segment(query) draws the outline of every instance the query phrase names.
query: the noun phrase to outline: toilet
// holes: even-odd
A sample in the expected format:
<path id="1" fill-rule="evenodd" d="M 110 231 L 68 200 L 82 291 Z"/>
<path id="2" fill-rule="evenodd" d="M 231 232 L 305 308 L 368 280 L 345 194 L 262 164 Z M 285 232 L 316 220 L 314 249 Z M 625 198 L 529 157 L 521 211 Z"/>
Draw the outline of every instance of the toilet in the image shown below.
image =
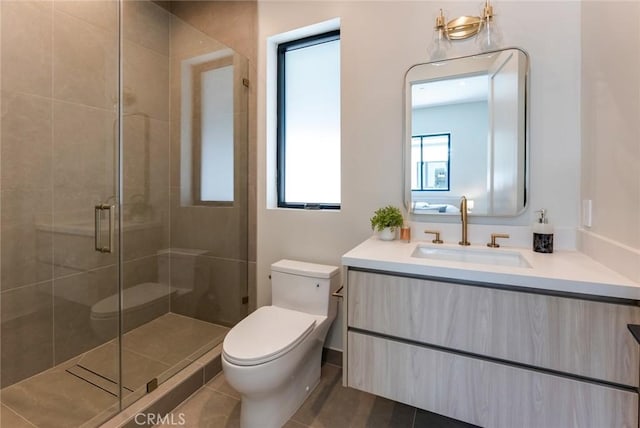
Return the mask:
<path id="1" fill-rule="evenodd" d="M 241 396 L 241 428 L 281 428 L 293 415 L 319 382 L 320 374 L 322 349 L 328 330 L 337 313 L 337 300 L 330 295 L 340 286 L 340 271 L 338 267 L 288 260 L 281 260 L 271 265 L 272 295 L 272 305 L 260 307 L 232 328 L 223 340 L 222 365 L 226 380 Z"/>

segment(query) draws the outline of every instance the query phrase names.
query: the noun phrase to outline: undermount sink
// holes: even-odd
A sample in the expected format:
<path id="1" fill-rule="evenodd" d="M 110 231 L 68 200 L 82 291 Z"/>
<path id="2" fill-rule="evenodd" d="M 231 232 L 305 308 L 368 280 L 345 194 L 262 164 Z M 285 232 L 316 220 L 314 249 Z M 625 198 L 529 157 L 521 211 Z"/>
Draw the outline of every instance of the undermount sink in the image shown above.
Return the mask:
<path id="1" fill-rule="evenodd" d="M 525 260 L 519 252 L 505 250 L 479 249 L 463 247 L 459 248 L 440 248 L 432 246 L 428 246 L 418 245 L 411 255 L 412 257 L 439 260 L 492 265 L 531 268 L 530 264 Z"/>

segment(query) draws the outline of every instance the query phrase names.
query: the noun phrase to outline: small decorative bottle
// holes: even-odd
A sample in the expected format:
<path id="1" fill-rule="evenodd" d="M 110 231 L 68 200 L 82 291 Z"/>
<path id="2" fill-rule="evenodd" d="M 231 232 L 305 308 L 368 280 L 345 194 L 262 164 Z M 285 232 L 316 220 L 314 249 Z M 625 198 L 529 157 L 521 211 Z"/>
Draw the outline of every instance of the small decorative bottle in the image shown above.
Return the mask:
<path id="1" fill-rule="evenodd" d="M 409 225 L 405 223 L 401 228 L 400 231 L 400 240 L 405 241 L 403 242 L 409 243 L 411 239 L 411 229 Z"/>
<path id="2" fill-rule="evenodd" d="M 541 253 L 553 253 L 553 226 L 549 224 L 545 209 L 537 210 L 538 216 L 537 220 L 533 225 L 533 251 Z"/>

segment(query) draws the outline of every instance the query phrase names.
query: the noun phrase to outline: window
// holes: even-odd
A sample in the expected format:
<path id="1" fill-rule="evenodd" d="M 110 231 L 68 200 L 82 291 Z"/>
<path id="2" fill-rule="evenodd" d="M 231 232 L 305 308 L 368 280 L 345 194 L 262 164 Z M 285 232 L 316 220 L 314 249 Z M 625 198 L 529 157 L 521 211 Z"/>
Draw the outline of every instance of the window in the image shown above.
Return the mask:
<path id="1" fill-rule="evenodd" d="M 233 103 L 234 77 L 233 57 L 228 57 L 197 64 L 192 67 L 193 85 L 193 171 L 193 200 L 196 205 L 231 205 L 234 200 L 234 107 Z"/>
<path id="2" fill-rule="evenodd" d="M 340 39 L 339 30 L 278 45 L 277 118 L 278 129 L 277 144 L 277 155 L 278 207 L 294 208 L 340 209 Z"/>
<path id="3" fill-rule="evenodd" d="M 450 190 L 449 181 L 449 172 L 450 134 L 436 134 L 434 135 L 423 135 L 413 136 L 411 145 L 412 173 L 412 183 L 411 187 L 413 191 L 446 191 Z"/>

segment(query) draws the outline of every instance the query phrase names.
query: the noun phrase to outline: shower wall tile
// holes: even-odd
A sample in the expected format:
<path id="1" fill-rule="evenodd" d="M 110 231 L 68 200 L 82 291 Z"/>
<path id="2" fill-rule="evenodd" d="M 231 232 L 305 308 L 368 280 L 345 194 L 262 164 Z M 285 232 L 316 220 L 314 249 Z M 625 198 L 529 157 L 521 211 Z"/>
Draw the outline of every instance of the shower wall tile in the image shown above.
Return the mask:
<path id="1" fill-rule="evenodd" d="M 141 258 L 123 263 L 123 280 L 124 288 L 128 288 L 140 284 L 149 282 L 154 283 L 160 283 L 159 273 L 158 268 L 159 258 L 156 254 L 152 256 Z"/>
<path id="2" fill-rule="evenodd" d="M 228 207 L 180 206 L 180 188 L 172 188 L 171 242 L 172 247 L 206 250 L 210 256 L 241 260 L 247 260 L 247 209 L 240 204 Z"/>
<path id="3" fill-rule="evenodd" d="M 123 235 L 123 257 L 125 261 L 129 261 L 143 257 L 153 256 L 157 255 L 158 251 L 166 246 L 163 240 L 163 227 L 161 223 L 156 221 L 142 222 L 129 222 L 125 221 L 125 225 Z"/>
<path id="4" fill-rule="evenodd" d="M 256 269 L 257 269 L 256 262 L 251 262 L 251 260 L 248 264 L 248 294 L 249 300 L 248 309 L 248 313 L 254 312 L 257 308 L 257 291 L 255 286 L 251 286 L 257 284 Z"/>
<path id="5" fill-rule="evenodd" d="M 51 255 L 53 244 L 51 238 L 46 236 L 42 236 L 38 233 L 34 224 L 15 224 L 2 227 L 1 253 L 2 251 L 1 266 L 2 275 L 0 281 L 3 291 L 52 279 L 52 268 L 41 256 Z"/>
<path id="6" fill-rule="evenodd" d="M 187 2 L 174 2 L 172 6 L 172 12 L 190 24 L 229 46 L 246 57 L 253 59 L 257 57 L 257 2 L 245 1 L 223 1 L 207 2 L 189 1 Z"/>
<path id="7" fill-rule="evenodd" d="M 106 185 L 101 189 L 96 188 L 92 189 L 88 187 L 84 190 L 78 185 L 68 187 L 58 186 L 54 186 L 53 201 L 53 212 L 55 223 L 58 226 L 77 224 L 84 224 L 93 227 L 94 219 L 94 209 L 95 205 L 102 202 L 114 204 L 113 193 L 113 184 Z"/>
<path id="8" fill-rule="evenodd" d="M 142 112 L 155 119 L 169 121 L 169 64 L 168 57 L 151 50 L 130 42 L 125 42 L 123 56 L 123 75 L 125 91 L 131 101 L 130 105 L 125 103 L 125 113 Z"/>
<path id="9" fill-rule="evenodd" d="M 235 52 L 233 60 L 233 65 L 235 69 L 234 84 L 239 89 L 234 92 L 234 113 L 237 114 L 241 113 L 246 116 L 248 114 L 249 102 L 248 94 L 249 96 L 250 87 L 245 86 L 243 83 L 243 79 L 249 79 L 249 62 L 247 58 Z M 246 122 L 244 126 L 245 131 L 247 127 L 247 123 Z"/>
<path id="10" fill-rule="evenodd" d="M 118 290 L 117 280 L 118 272 L 116 265 L 112 265 L 105 267 L 57 279 L 54 280 L 53 289 L 56 300 L 60 299 L 65 301 L 72 302 L 83 307 L 89 311 L 93 305 L 106 297 L 117 294 Z M 56 310 L 56 317 L 60 315 Z"/>
<path id="11" fill-rule="evenodd" d="M 118 330 L 118 319 L 104 320 L 97 327 L 93 325 L 91 318 L 92 306 L 109 296 L 117 295 L 117 269 L 115 265 L 54 280 L 53 289 L 54 298 L 53 303 L 53 320 L 55 343 L 55 365 L 59 364 L 71 358 L 89 350 L 115 337 Z M 113 312 L 117 312 L 117 300 L 115 298 Z"/>
<path id="12" fill-rule="evenodd" d="M 117 262 L 117 246 L 113 253 L 100 253 L 95 251 L 94 228 L 93 222 L 90 223 L 79 223 L 75 225 L 67 226 L 55 225 L 53 230 L 41 230 L 37 233 L 40 239 L 51 239 L 53 243 L 53 249 L 52 253 L 42 255 L 41 262 L 50 264 L 53 269 L 53 274 L 56 279 L 74 273 L 80 273 L 102 267 L 113 265 Z"/>
<path id="13" fill-rule="evenodd" d="M 42 188 L 44 189 L 14 189 L 2 190 L 1 195 L 1 213 L 2 225 L 6 226 L 10 225 L 27 224 L 36 225 L 51 217 L 52 201 L 52 193 L 50 189 Z"/>
<path id="14" fill-rule="evenodd" d="M 197 288 L 197 284 L 208 284 L 210 280 L 210 272 L 208 260 L 202 256 L 206 254 L 205 250 L 185 249 L 174 248 L 170 252 L 162 255 L 161 274 L 162 278 L 170 278 L 171 286 L 179 290 L 181 294 L 192 291 Z"/>
<path id="15" fill-rule="evenodd" d="M 53 109 L 54 127 L 53 148 L 54 170 L 52 183 L 54 200 L 53 205 L 53 218 L 48 229 L 39 231 L 41 236 L 49 236 L 53 241 L 53 253 L 43 260 L 51 265 L 57 278 L 111 265 L 116 262 L 115 254 L 102 254 L 94 251 L 94 206 L 99 203 L 106 202 L 115 195 L 115 135 L 116 117 L 114 112 L 65 101 L 54 101 Z"/>
<path id="16" fill-rule="evenodd" d="M 52 254 L 52 242 L 50 238 L 39 236 L 38 231 L 41 222 L 50 223 L 51 198 L 49 190 L 7 190 L 1 192 L 1 229 L 2 239 L 0 243 L 2 254 L 0 264 L 2 273 L 0 279 L 2 290 L 6 290 L 47 280 L 52 278 L 52 267 L 42 261 L 42 254 Z"/>
<path id="17" fill-rule="evenodd" d="M 118 34 L 115 28 L 105 30 L 62 12 L 54 11 L 54 38 L 53 55 L 54 97 L 59 100 L 63 100 L 114 111 L 117 99 L 117 86 Z"/>
<path id="18" fill-rule="evenodd" d="M 55 203 L 56 220 L 65 221 L 68 214 L 74 221 L 80 219 L 93 221 L 93 206 L 100 201 L 100 195 L 115 195 L 116 188 L 114 170 L 116 162 L 115 143 L 116 119 L 115 113 L 72 103 L 55 101 L 53 106 L 54 132 L 53 145 L 54 175 L 53 184 L 55 198 L 59 194 L 85 195 L 77 200 L 80 205 L 69 205 L 70 200 L 65 197 L 64 204 Z M 75 211 L 81 216 L 72 218 Z"/>
<path id="19" fill-rule="evenodd" d="M 255 98 L 255 66 L 251 69 L 251 62 L 256 60 L 255 38 L 256 6 L 245 2 L 174 2 L 171 10 L 179 17 L 172 17 L 171 32 L 171 98 L 179 102 L 184 97 L 183 90 L 189 86 L 191 75 L 184 76 L 183 61 L 230 47 L 241 54 L 234 57 L 234 65 L 237 71 L 236 90 L 234 94 L 235 113 L 234 120 L 236 138 L 234 176 L 236 193 L 233 207 L 189 206 L 191 173 L 190 147 L 183 147 L 183 143 L 191 138 L 183 124 L 189 124 L 193 119 L 182 117 L 184 110 L 181 102 L 171 103 L 172 132 L 171 159 L 171 247 L 188 248 L 206 251 L 206 256 L 199 258 L 194 292 L 174 297 L 171 310 L 206 320 L 232 324 L 247 314 L 247 306 L 240 303 L 243 296 L 247 295 L 248 267 L 247 260 L 255 260 L 255 224 L 255 199 L 255 172 L 248 171 L 252 164 L 255 169 L 255 152 L 255 140 L 247 145 L 247 140 L 255 137 L 255 119 L 251 119 L 250 109 L 255 107 L 255 100 L 246 101 L 248 96 Z M 241 83 L 242 76 L 253 80 L 247 90 Z M 226 281 L 235 285 L 223 291 L 220 284 Z M 172 263 L 172 281 L 175 269 Z M 251 58 L 249 62 L 241 56 Z M 236 276 L 243 276 L 239 282 Z M 250 230 L 254 230 L 253 239 Z"/>
<path id="20" fill-rule="evenodd" d="M 168 122 L 151 120 L 151 139 L 150 162 L 151 167 L 150 176 L 150 194 L 149 198 L 152 212 L 152 218 L 158 221 L 162 224 L 162 248 L 168 248 L 170 245 L 170 221 L 171 199 L 170 174 L 170 123 Z"/>
<path id="21" fill-rule="evenodd" d="M 131 113 L 122 119 L 123 133 L 123 183 L 125 187 L 125 204 L 131 204 L 144 202 L 146 193 L 150 190 L 151 184 L 151 168 L 157 168 L 151 161 L 151 152 L 155 147 L 157 142 L 151 136 L 151 123 L 148 117 L 136 114 L 132 115 Z M 125 217 L 129 214 L 125 209 Z"/>
<path id="22" fill-rule="evenodd" d="M 3 1 L 0 6 L 2 10 L 1 27 L 2 35 L 1 49 L 2 55 L 2 90 L 20 92 L 47 97 L 51 97 L 52 85 L 51 67 L 52 61 L 52 37 L 53 7 L 51 1 Z"/>
<path id="23" fill-rule="evenodd" d="M 183 127 L 181 120 L 181 102 L 172 102 L 171 107 L 170 148 L 170 185 L 172 189 L 188 186 L 188 191 L 191 192 L 191 169 L 193 164 L 191 154 L 191 146 L 183 147 L 183 141 L 188 142 L 191 138 L 191 129 Z M 177 96 L 180 97 L 180 90 L 172 90 L 171 95 L 171 99 L 175 100 Z M 172 78 L 172 86 L 175 82 L 175 67 L 171 69 Z M 179 66 L 176 72 L 181 73 Z M 181 166 L 184 162 L 185 166 Z"/>
<path id="24" fill-rule="evenodd" d="M 234 115 L 234 179 L 236 187 L 235 192 L 235 202 L 246 211 L 247 206 L 248 190 L 247 186 L 248 182 L 248 127 L 247 129 L 248 117 L 246 110 L 245 112 L 236 112 Z M 244 92 L 245 88 L 242 85 L 240 90 Z"/>
<path id="25" fill-rule="evenodd" d="M 37 234 L 38 223 L 51 221 L 52 196 L 50 186 L 52 174 L 51 140 L 52 124 L 51 101 L 40 97 L 16 93 L 2 92 L 2 123 L 1 175 L 2 191 L 0 231 L 2 235 L 1 245 L 2 257 L 0 261 L 2 291 L 51 279 L 51 268 L 40 262 L 39 255 L 43 253 L 51 253 L 52 243 L 50 239 L 40 239 Z"/>
<path id="26" fill-rule="evenodd" d="M 41 189 L 48 188 L 51 182 L 52 172 L 52 101 L 43 98 L 24 94 L 9 93 L 3 91 L 1 95 L 2 127 L 1 132 L 2 142 L 1 157 L 2 161 L 1 170 L 2 189 Z"/>
<path id="27" fill-rule="evenodd" d="M 52 243 L 50 239 L 40 237 L 37 230 L 41 222 L 50 222 L 51 214 L 51 192 L 47 190 L 19 190 L 15 189 L 2 191 L 0 205 L 1 231 L 2 239 L 0 243 L 2 254 L 0 261 L 1 273 L 0 280 L 2 287 L 2 291 L 17 287 L 47 280 L 52 278 L 52 267 L 42 262 L 42 254 L 52 254 Z"/>
<path id="28" fill-rule="evenodd" d="M 186 293 L 172 296 L 171 307 L 172 312 L 218 324 L 230 326 L 234 325 L 248 314 L 248 305 L 242 303 L 242 297 L 247 296 L 248 272 L 247 262 L 214 258 L 207 256 L 199 256 L 197 263 L 202 268 L 193 285 L 193 289 Z"/>
<path id="29" fill-rule="evenodd" d="M 0 337 L 1 344 L 0 379 L 1 386 L 5 387 L 53 366 L 53 340 L 52 333 L 53 313 L 51 304 L 52 294 L 52 282 L 46 282 L 13 290 L 2 292 L 0 312 L 1 316 Z"/>
<path id="30" fill-rule="evenodd" d="M 132 224 L 143 219 L 151 219 L 162 224 L 162 247 L 168 247 L 169 237 L 170 193 L 169 180 L 170 148 L 170 126 L 168 122 L 155 120 L 136 115 L 125 117 L 123 122 L 124 130 L 123 152 L 124 158 L 123 170 L 124 184 L 124 211 L 125 223 L 130 220 Z"/>
<path id="31" fill-rule="evenodd" d="M 189 68 L 185 71 L 183 67 L 184 61 L 191 60 L 202 55 L 208 55 L 226 49 L 229 53 L 233 53 L 228 47 L 197 30 L 176 17 L 172 17 L 171 38 L 171 99 L 176 101 L 171 103 L 171 113 L 172 127 L 171 131 L 172 151 L 171 179 L 172 186 L 180 186 L 181 162 L 186 168 L 191 169 L 190 159 L 181 160 L 181 142 L 184 138 L 187 142 L 191 137 L 191 118 L 182 118 L 183 104 L 182 100 L 184 95 L 183 91 L 190 90 L 192 77 Z M 185 111 L 191 111 L 190 104 Z M 187 180 L 188 174 L 183 178 L 183 182 Z"/>
<path id="32" fill-rule="evenodd" d="M 110 253 L 102 253 L 94 251 L 94 226 L 92 221 L 91 223 L 83 223 L 56 225 L 37 232 L 38 241 L 48 239 L 53 241 L 53 250 L 48 252 L 41 251 L 38 255 L 38 262 L 53 269 L 53 276 L 58 278 L 99 268 L 114 265 L 117 261 L 118 247 L 118 241 L 114 241 L 114 251 Z M 125 261 L 135 260 L 144 257 L 155 256 L 162 248 L 162 229 L 159 222 L 130 225 L 126 225 L 123 235 L 124 251 L 123 257 Z"/>
<path id="33" fill-rule="evenodd" d="M 125 1 L 123 4 L 123 25 L 124 39 L 152 50 L 160 54 L 169 57 L 170 14 L 165 9 L 150 1 Z"/>
<path id="34" fill-rule="evenodd" d="M 201 31 L 195 28 L 188 23 L 177 17 L 172 15 L 171 18 L 171 26 L 170 49 L 172 60 L 176 61 L 181 61 L 201 55 L 228 48 L 228 46 L 217 40 L 205 34 Z"/>
<path id="35" fill-rule="evenodd" d="M 110 32 L 116 31 L 118 23 L 118 3 L 115 1 L 85 0 L 77 1 L 79 0 L 68 1 L 54 0 L 54 11 L 62 12 L 80 19 L 90 24 Z"/>
<path id="36" fill-rule="evenodd" d="M 248 129 L 248 211 L 249 218 L 248 231 L 248 245 L 249 251 L 248 260 L 255 262 L 257 259 L 257 245 L 256 241 L 257 231 L 257 146 L 256 127 L 255 112 L 257 112 L 257 76 L 257 72 L 255 62 L 250 62 L 249 67 L 250 84 L 249 91 L 248 116 L 249 120 Z M 252 282 L 252 287 L 255 288 L 255 282 Z"/>

